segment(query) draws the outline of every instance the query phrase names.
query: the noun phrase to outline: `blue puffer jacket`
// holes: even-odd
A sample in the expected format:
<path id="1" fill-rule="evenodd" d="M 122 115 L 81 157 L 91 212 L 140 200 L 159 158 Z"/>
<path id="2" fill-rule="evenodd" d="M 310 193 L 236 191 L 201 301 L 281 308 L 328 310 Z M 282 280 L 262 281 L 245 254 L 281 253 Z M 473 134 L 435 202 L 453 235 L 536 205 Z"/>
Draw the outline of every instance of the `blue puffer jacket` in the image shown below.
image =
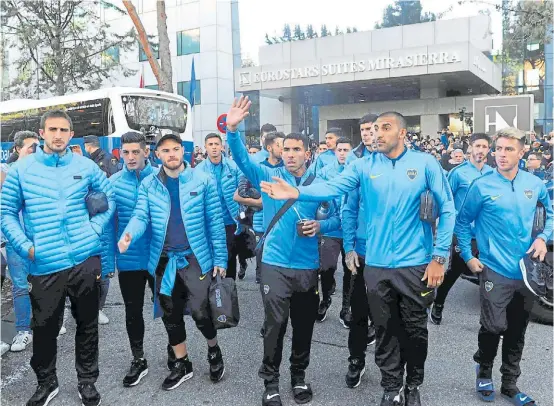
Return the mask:
<path id="1" fill-rule="evenodd" d="M 223 198 L 226 208 L 233 219 L 238 226 L 237 220 L 236 220 L 239 214 L 239 204 L 233 199 L 235 191 L 237 190 L 240 179 L 242 175 L 235 162 L 225 157 L 222 157 L 222 163 L 223 167 L 221 177 L 222 182 L 221 186 L 223 194 Z M 216 166 L 208 159 L 206 159 L 194 168 L 197 171 L 202 171 L 214 179 L 214 182 L 218 182 L 215 174 Z M 238 232 L 240 227 L 237 227 L 237 232 Z"/>
<path id="2" fill-rule="evenodd" d="M 345 165 L 340 165 L 336 157 L 335 160 L 322 168 L 321 169 L 318 174 L 318 177 L 325 181 L 329 181 L 340 175 L 344 169 Z M 343 196 L 341 196 L 333 199 L 334 206 L 330 209 L 336 211 L 340 214 L 342 206 Z M 343 238 L 343 232 L 340 226 L 339 229 L 327 233 L 323 236 L 338 238 Z"/>
<path id="3" fill-rule="evenodd" d="M 148 269 L 148 255 L 146 255 L 149 249 L 151 236 L 151 226 L 148 225 L 144 234 L 139 240 L 133 242 L 133 245 L 123 254 L 119 253 L 116 244 L 123 234 L 123 231 L 129 222 L 137 201 L 140 184 L 146 177 L 153 173 L 158 173 L 159 168 L 153 168 L 148 161 L 145 167 L 137 176 L 136 171 L 129 171 L 125 165 L 122 170 L 116 173 L 109 178 L 113 191 L 116 204 L 116 211 L 113 219 L 109 224 L 105 233 L 107 244 L 107 252 L 106 259 L 102 265 L 108 269 L 106 273 L 115 272 L 115 261 L 117 261 L 117 268 L 119 271 L 142 270 Z"/>
<path id="4" fill-rule="evenodd" d="M 264 221 L 264 210 L 255 213 L 253 217 L 253 227 L 254 231 L 260 233 L 264 233 L 266 229 Z M 259 163 L 262 165 L 264 165 L 270 168 L 274 168 L 283 167 L 284 165 L 282 160 L 276 165 L 274 166 L 269 163 L 267 159 L 265 159 Z M 255 156 L 257 154 L 254 154 L 254 158 Z"/>
<path id="5" fill-rule="evenodd" d="M 314 202 L 304 202 L 296 201 L 290 209 L 285 213 L 266 237 L 262 258 L 262 262 L 271 265 L 300 270 L 311 270 L 319 268 L 319 253 L 317 236 L 311 237 L 298 237 L 296 229 L 296 225 L 299 215 L 303 219 L 314 220 L 319 204 Z M 244 145 L 238 132 L 234 133 L 227 132 L 227 140 L 237 163 L 254 186 L 259 188 L 261 181 L 271 181 L 274 176 L 283 179 L 292 185 L 296 185 L 296 178 L 287 171 L 285 167 L 269 168 L 251 159 Z M 271 199 L 267 194 L 262 193 L 264 217 L 264 225 L 266 229 L 270 221 L 285 202 Z M 340 224 L 338 213 L 334 213 L 328 220 L 320 221 L 321 233 L 324 234 L 338 228 Z M 301 178 L 301 184 L 307 179 L 312 171 L 307 170 Z M 321 178 L 316 178 L 313 183 L 322 182 Z"/>
<path id="6" fill-rule="evenodd" d="M 212 270 L 215 265 L 227 269 L 227 254 L 225 230 L 222 218 L 222 211 L 215 181 L 202 172 L 186 168 L 179 176 L 179 193 L 182 217 L 189 244 L 204 274 Z M 139 188 L 138 200 L 130 220 L 123 233 L 130 233 L 132 240 L 130 248 L 142 237 L 149 224 L 153 228 L 149 254 L 148 271 L 153 275 L 158 264 L 165 240 L 171 205 L 169 193 L 165 185 L 167 175 L 161 169 L 158 174 L 151 174 L 143 180 Z"/>
<path id="7" fill-rule="evenodd" d="M 94 162 L 67 149 L 64 155 L 54 154 L 46 154 L 40 146 L 37 152 L 16 163 L 10 170 L 2 189 L 1 213 L 2 217 L 2 230 L 6 238 L 23 258 L 27 258 L 29 249 L 34 246 L 35 260 L 31 262 L 30 275 L 47 275 L 73 267 L 83 262 L 92 256 L 101 254 L 102 248 L 100 236 L 115 210 L 115 204 L 110 183 L 104 174 Z M 90 217 L 84 200 L 89 191 L 104 192 L 108 198 L 109 208 L 106 212 Z M 19 214 L 22 210 L 25 232 L 21 227 Z"/>

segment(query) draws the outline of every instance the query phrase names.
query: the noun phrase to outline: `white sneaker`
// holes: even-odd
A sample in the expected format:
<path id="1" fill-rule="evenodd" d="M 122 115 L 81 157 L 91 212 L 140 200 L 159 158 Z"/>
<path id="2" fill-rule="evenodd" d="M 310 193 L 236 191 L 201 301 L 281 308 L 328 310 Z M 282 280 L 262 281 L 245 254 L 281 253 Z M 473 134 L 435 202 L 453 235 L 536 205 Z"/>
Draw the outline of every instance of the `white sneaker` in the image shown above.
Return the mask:
<path id="1" fill-rule="evenodd" d="M 62 327 L 60 329 L 59 333 L 58 338 L 63 335 L 66 334 L 67 331 L 65 326 L 63 324 Z"/>
<path id="2" fill-rule="evenodd" d="M 105 325 L 109 323 L 109 319 L 101 309 L 99 312 L 98 319 L 98 323 L 101 325 Z"/>
<path id="3" fill-rule="evenodd" d="M 2 356 L 11 349 L 9 344 L 2 341 L 0 343 L 0 356 Z"/>
<path id="4" fill-rule="evenodd" d="M 31 333 L 27 331 L 21 331 L 17 333 L 18 334 L 14 337 L 10 350 L 13 352 L 19 352 L 24 350 L 28 344 L 32 343 L 33 339 L 33 337 Z"/>

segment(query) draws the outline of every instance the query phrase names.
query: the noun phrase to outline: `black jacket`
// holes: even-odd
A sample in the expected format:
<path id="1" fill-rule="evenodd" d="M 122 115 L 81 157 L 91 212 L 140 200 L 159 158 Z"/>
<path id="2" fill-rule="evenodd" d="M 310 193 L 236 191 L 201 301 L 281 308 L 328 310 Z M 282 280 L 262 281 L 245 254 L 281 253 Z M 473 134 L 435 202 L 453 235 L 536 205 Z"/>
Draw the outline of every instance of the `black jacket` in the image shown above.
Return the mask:
<path id="1" fill-rule="evenodd" d="M 99 166 L 101 170 L 105 172 L 105 173 L 108 178 L 119 170 L 119 163 L 117 159 L 111 154 L 101 149 L 98 149 L 91 154 L 90 153 L 90 158 Z"/>

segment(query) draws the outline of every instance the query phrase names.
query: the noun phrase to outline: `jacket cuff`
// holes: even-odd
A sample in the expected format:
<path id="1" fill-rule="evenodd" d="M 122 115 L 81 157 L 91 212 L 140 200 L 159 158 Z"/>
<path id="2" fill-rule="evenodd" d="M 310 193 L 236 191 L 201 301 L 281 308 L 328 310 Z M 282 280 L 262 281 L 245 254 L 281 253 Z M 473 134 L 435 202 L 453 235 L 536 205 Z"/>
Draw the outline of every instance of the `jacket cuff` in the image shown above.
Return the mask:
<path id="1" fill-rule="evenodd" d="M 20 251 L 18 252 L 21 257 L 25 259 L 28 259 L 29 257 L 29 251 L 34 245 L 31 241 L 27 241 L 20 245 Z"/>
<path id="2" fill-rule="evenodd" d="M 440 256 L 446 258 L 449 256 L 450 252 L 450 248 L 446 248 L 435 247 L 433 251 L 433 256 Z"/>

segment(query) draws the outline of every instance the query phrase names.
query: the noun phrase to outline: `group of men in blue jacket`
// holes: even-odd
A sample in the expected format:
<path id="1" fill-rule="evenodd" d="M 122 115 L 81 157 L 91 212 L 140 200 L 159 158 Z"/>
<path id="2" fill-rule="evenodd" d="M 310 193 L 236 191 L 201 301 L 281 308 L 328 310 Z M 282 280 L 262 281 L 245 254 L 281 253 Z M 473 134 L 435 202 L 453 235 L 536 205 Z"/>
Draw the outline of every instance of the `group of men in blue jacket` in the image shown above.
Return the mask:
<path id="1" fill-rule="evenodd" d="M 519 265 L 527 255 L 531 261 L 543 261 L 547 251 L 546 243 L 552 236 L 552 206 L 545 186 L 538 177 L 518 170 L 518 162 L 524 152 L 524 133 L 514 128 L 503 129 L 496 134 L 495 146 L 497 169 L 490 172 L 483 164 L 491 142 L 487 136 L 477 134 L 472 137 L 472 160 L 453 173 L 449 182 L 435 159 L 429 155 L 405 149 L 406 122 L 403 116 L 394 112 L 384 113 L 373 119 L 374 141 L 360 148 L 340 174 L 326 181 L 305 182 L 314 171 L 297 165 L 305 155 L 300 134 L 290 134 L 285 137 L 283 156 L 285 169 L 268 170 L 250 159 L 236 131 L 239 122 L 248 115 L 249 100 L 242 98 L 234 103 L 227 117 L 229 145 L 239 167 L 254 184 L 260 186 L 265 209 L 273 200 L 282 202 L 264 215 L 264 222 L 275 215 L 276 210 L 293 201 L 292 210 L 285 211 L 276 227 L 266 236 L 262 260 L 261 288 L 263 296 L 267 331 L 264 337 L 264 358 L 259 374 L 265 382 L 263 405 L 281 406 L 279 391 L 279 367 L 282 349 L 282 339 L 289 314 L 292 324 L 291 384 L 294 397 L 299 404 L 312 398 L 311 386 L 304 381 L 310 348 L 300 335 L 311 333 L 311 327 L 294 321 L 314 322 L 298 314 L 297 305 L 310 309 L 309 292 L 317 289 L 316 273 L 320 264 L 313 227 L 306 227 L 303 236 L 298 231 L 299 218 L 304 225 L 317 217 L 321 206 L 313 205 L 347 195 L 342 204 L 342 233 L 355 243 L 344 241 L 347 268 L 357 274 L 362 261 L 355 246 L 359 241 L 366 244 L 362 265 L 370 315 L 376 331 L 375 361 L 381 372 L 381 384 L 384 390 L 381 405 L 421 405 L 419 387 L 423 382 L 428 347 L 427 312 L 443 282 L 450 252 L 456 251 L 472 272 L 481 275 L 481 325 L 476 355 L 476 392 L 483 401 L 493 401 L 495 393 L 492 377 L 492 369 L 502 335 L 502 383 L 500 392 L 517 405 L 534 405 L 535 401 L 517 387 L 525 333 L 534 297 L 527 283 L 534 269 Z M 433 222 L 422 221 L 422 196 L 427 189 L 431 191 L 439 223 L 434 237 Z M 351 349 L 350 366 L 346 377 L 347 383 L 359 384 L 366 360 L 354 362 Z M 538 202 L 544 206 L 547 218 L 544 229 L 533 240 L 531 233 Z M 323 235 L 332 230 L 327 219 L 314 228 Z M 472 247 L 472 237 L 476 240 L 477 253 Z M 306 357 L 302 363 L 299 355 L 303 350 Z M 360 226 L 365 230 L 358 239 Z M 356 217 L 361 210 L 364 218 Z"/>
<path id="2" fill-rule="evenodd" d="M 502 335 L 502 393 L 518 405 L 531 405 L 535 401 L 516 386 L 532 298 L 519 263 L 529 253 L 541 261 L 552 233 L 552 206 L 544 185 L 536 176 L 517 170 L 523 150 L 523 133 L 513 128 L 498 132 L 496 142 L 497 171 L 482 165 L 491 141 L 484 135 L 473 135 L 471 160 L 446 177 L 433 156 L 405 149 L 406 120 L 396 112 L 364 116 L 360 121 L 363 144 L 352 150 L 351 142 L 330 130 L 327 135 L 329 152 L 307 169 L 309 139 L 301 134 L 264 133 L 264 151 L 250 156 L 237 130 L 251 107 L 247 97 L 235 100 L 227 116 L 227 139 L 234 161 L 222 156 L 222 140 L 216 133 L 206 136 L 207 159 L 193 171 L 185 161 L 181 138 L 169 133 L 156 139 L 156 153 L 163 166 L 156 170 L 148 162 L 149 150 L 143 134 L 129 133 L 122 135 L 123 169 L 108 179 L 94 163 L 67 148 L 73 133 L 71 120 L 64 111 L 49 111 L 41 118 L 40 133 L 45 145 L 10 169 L 2 190 L 2 231 L 17 252 L 31 261 L 28 279 L 34 332 L 32 364 L 39 384 L 28 406 L 45 406 L 57 395 L 56 340 L 62 321 L 66 295 L 76 322 L 76 365 L 79 395 L 85 406 L 99 406 L 101 398 L 94 385 L 98 376 L 98 316 L 100 279 L 117 270 L 126 312 L 126 324 L 133 360 L 122 385 L 135 387 L 149 371 L 143 348 L 144 324 L 142 313 L 146 284 L 155 296 L 155 316 L 161 316 L 168 335 L 168 375 L 161 387 L 172 391 L 193 376 L 183 315 L 186 307 L 206 340 L 211 381 L 219 382 L 226 371 L 208 305 L 208 292 L 213 275 L 235 277 L 238 203 L 261 206 L 254 221 L 259 241 L 259 280 L 264 309 L 264 352 L 259 374 L 264 381 L 263 406 L 280 406 L 280 369 L 284 337 L 290 317 L 293 332 L 290 362 L 291 392 L 299 405 L 313 400 L 312 386 L 306 381 L 314 323 L 325 319 L 333 286 L 338 254 L 342 253 L 345 272 L 341 320 L 350 329 L 348 343 L 350 353 L 346 384 L 357 388 L 365 371 L 365 353 L 368 342 L 376 341 L 375 361 L 381 372 L 382 406 L 419 405 L 428 345 L 427 310 L 433 305 L 431 320 L 440 325 L 443 301 L 435 300 L 435 289 L 441 290 L 450 253 L 481 276 L 481 328 L 478 342 L 476 389 L 483 401 L 494 399 L 492 367 Z M 431 191 L 439 219 L 435 237 L 432 223 L 421 220 L 423 192 Z M 260 199 L 239 200 L 235 193 L 243 175 L 262 194 Z M 547 209 L 545 229 L 532 242 L 531 229 L 538 201 Z M 90 203 L 93 195 L 105 195 L 105 208 L 94 210 Z M 454 282 L 458 274 L 447 275 Z M 318 273 L 321 277 L 321 300 Z"/>

